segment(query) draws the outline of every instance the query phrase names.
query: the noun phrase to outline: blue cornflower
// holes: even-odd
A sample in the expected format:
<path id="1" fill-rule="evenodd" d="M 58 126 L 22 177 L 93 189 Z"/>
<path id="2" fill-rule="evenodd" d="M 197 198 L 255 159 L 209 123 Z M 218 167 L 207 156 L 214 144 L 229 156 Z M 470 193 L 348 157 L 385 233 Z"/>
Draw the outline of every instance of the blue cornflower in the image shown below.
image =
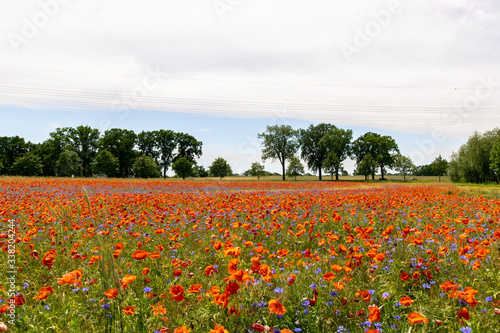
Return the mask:
<path id="1" fill-rule="evenodd" d="M 305 314 L 309 314 L 309 309 L 305 309 L 304 312 Z"/>
<path id="2" fill-rule="evenodd" d="M 47 310 L 50 310 L 50 307 L 47 305 L 46 305 L 43 307 Z"/>
<path id="3" fill-rule="evenodd" d="M 318 286 L 314 283 L 313 283 L 309 286 L 313 289 L 317 287 Z"/>
<path id="4" fill-rule="evenodd" d="M 29 284 L 25 282 L 23 288 L 24 290 L 28 288 Z"/>
<path id="5" fill-rule="evenodd" d="M 278 294 L 280 294 L 284 292 L 284 288 L 283 288 L 278 287 L 274 289 L 274 292 Z"/>
<path id="6" fill-rule="evenodd" d="M 317 268 L 319 269 L 315 270 L 315 274 L 317 274 L 321 273 L 321 268 Z"/>
<path id="7" fill-rule="evenodd" d="M 487 302 L 491 302 L 492 301 L 492 297 L 488 296 L 486 297 L 485 298 L 486 303 Z"/>
<path id="8" fill-rule="evenodd" d="M 310 304 L 309 300 L 304 300 L 306 301 L 303 301 L 302 305 L 304 306 L 308 306 Z"/>
<path id="9" fill-rule="evenodd" d="M 371 296 L 372 295 L 376 292 L 373 290 L 368 290 L 368 292 Z"/>
<path id="10" fill-rule="evenodd" d="M 142 290 L 147 293 L 148 293 L 152 291 L 152 288 L 148 287 L 146 287 Z"/>
<path id="11" fill-rule="evenodd" d="M 431 287 L 431 285 L 427 283 L 424 283 L 423 286 L 423 288 L 430 289 Z"/>
<path id="12" fill-rule="evenodd" d="M 339 295 L 337 294 L 339 293 L 335 291 L 331 291 L 330 294 L 332 297 Z"/>
<path id="13" fill-rule="evenodd" d="M 300 332 L 303 330 L 300 328 L 296 328 L 295 327 L 294 332 Z"/>
<path id="14" fill-rule="evenodd" d="M 461 326 L 460 331 L 464 333 L 468 333 L 472 332 L 472 328 L 471 328 L 467 326 L 468 327 L 462 327 Z"/>
<path id="15" fill-rule="evenodd" d="M 110 304 L 102 304 L 102 307 L 105 308 L 109 308 L 110 306 Z"/>

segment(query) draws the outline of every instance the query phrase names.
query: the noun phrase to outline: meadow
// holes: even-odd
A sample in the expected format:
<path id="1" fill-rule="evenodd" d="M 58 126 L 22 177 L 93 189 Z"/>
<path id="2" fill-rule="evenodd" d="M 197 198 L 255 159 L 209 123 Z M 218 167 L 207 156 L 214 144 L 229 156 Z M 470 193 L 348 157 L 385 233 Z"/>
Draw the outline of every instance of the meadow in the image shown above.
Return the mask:
<path id="1" fill-rule="evenodd" d="M 482 195 L 470 195 L 467 188 L 459 188 L 446 183 L 417 184 L 342 181 L 304 182 L 189 181 L 86 179 L 0 178 L 0 246 L 3 252 L 0 265 L 0 331 L 15 332 L 213 332 L 497 332 L 500 325 L 500 226 L 500 200 Z"/>

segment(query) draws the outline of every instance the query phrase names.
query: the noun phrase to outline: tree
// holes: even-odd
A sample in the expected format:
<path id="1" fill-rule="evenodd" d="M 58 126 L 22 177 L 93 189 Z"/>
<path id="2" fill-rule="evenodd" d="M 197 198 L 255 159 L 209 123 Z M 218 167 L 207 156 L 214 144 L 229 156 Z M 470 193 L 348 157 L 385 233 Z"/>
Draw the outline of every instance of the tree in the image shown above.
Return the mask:
<path id="1" fill-rule="evenodd" d="M 100 134 L 98 129 L 93 129 L 88 126 L 79 126 L 75 128 L 69 128 L 68 133 L 68 137 L 70 141 L 70 145 L 72 149 L 74 149 L 82 161 L 82 166 L 83 176 L 87 177 L 91 175 L 91 170 L 90 163 L 94 160 L 99 142 L 99 138 Z"/>
<path id="2" fill-rule="evenodd" d="M 327 142 L 323 141 L 322 140 L 329 131 L 337 129 L 334 125 L 323 123 L 316 125 L 310 125 L 308 129 L 299 131 L 298 140 L 301 151 L 301 157 L 306 161 L 309 168 L 314 172 L 319 171 L 319 180 L 322 180 L 322 176 L 321 172 L 323 167 L 323 162 L 326 158 L 328 153 L 328 147 Z"/>
<path id="3" fill-rule="evenodd" d="M 377 162 L 376 161 L 370 153 L 367 153 L 362 159 L 362 160 L 357 163 L 357 167 L 356 174 L 360 174 L 365 176 L 365 180 L 367 180 L 369 175 L 373 175 L 374 171 L 374 170 L 377 166 Z"/>
<path id="4" fill-rule="evenodd" d="M 112 153 L 105 149 L 99 151 L 95 158 L 95 161 L 91 163 L 91 168 L 94 174 L 105 175 L 109 177 L 114 177 L 118 176 L 119 172 L 119 164 L 118 160 Z"/>
<path id="5" fill-rule="evenodd" d="M 140 154 L 148 156 L 154 158 L 156 163 L 159 155 L 157 140 L 157 132 L 153 131 L 143 131 L 137 135 L 137 144 Z"/>
<path id="6" fill-rule="evenodd" d="M 15 160 L 19 157 L 23 156 L 27 151 L 27 145 L 24 139 L 17 136 L 11 137 L 0 137 L 0 158 L 1 156 L 4 172 L 6 174 L 12 174 L 13 172 L 12 168 Z"/>
<path id="7" fill-rule="evenodd" d="M 445 175 L 447 174 L 448 166 L 448 162 L 447 160 L 442 158 L 440 154 L 431 164 L 431 168 L 432 168 L 434 174 L 438 176 L 440 182 L 440 177 Z"/>
<path id="8" fill-rule="evenodd" d="M 210 176 L 214 177 L 218 177 L 221 179 L 226 176 L 232 175 L 232 171 L 230 166 L 225 159 L 219 157 L 214 160 L 214 161 L 209 168 L 209 172 Z"/>
<path id="9" fill-rule="evenodd" d="M 42 162 L 44 166 L 43 174 L 46 176 L 56 176 L 56 165 L 61 153 L 67 150 L 71 150 L 70 145 L 69 132 L 70 128 L 58 128 L 53 132 L 49 133 L 50 138 L 43 142 L 39 150 L 39 153 L 42 159 Z"/>
<path id="10" fill-rule="evenodd" d="M 71 150 L 67 150 L 60 154 L 59 158 L 56 164 L 56 172 L 57 176 L 63 177 L 78 176 L 82 176 L 82 162 L 77 153 Z"/>
<path id="11" fill-rule="evenodd" d="M 285 180 L 285 162 L 296 153 L 299 147 L 297 136 L 297 131 L 293 130 L 290 125 L 275 125 L 273 126 L 267 126 L 265 132 L 258 134 L 258 138 L 264 141 L 263 142 L 262 157 L 263 161 L 270 159 L 273 161 L 278 160 L 282 166 L 282 179 Z"/>
<path id="12" fill-rule="evenodd" d="M 413 162 L 410 157 L 405 156 L 401 155 L 397 155 L 395 158 L 394 169 L 398 172 L 404 175 L 404 181 L 405 183 L 405 178 L 408 173 L 412 171 L 415 167 L 414 163 Z"/>
<path id="13" fill-rule="evenodd" d="M 174 157 L 174 152 L 177 145 L 176 137 L 176 133 L 171 130 L 159 130 L 155 132 L 155 137 L 157 148 L 158 146 L 159 154 L 160 164 L 163 170 L 163 177 L 166 178 L 166 174 L 171 164 Z"/>
<path id="14" fill-rule="evenodd" d="M 330 152 L 324 162 L 324 167 L 325 171 L 331 175 L 331 179 L 333 180 L 333 176 L 335 173 L 336 177 L 336 180 L 338 180 L 338 174 L 342 164 L 339 157 L 333 152 Z"/>
<path id="15" fill-rule="evenodd" d="M 136 177 L 143 178 L 156 178 L 162 176 L 158 166 L 153 157 L 144 155 L 140 155 L 142 156 L 137 157 L 132 167 L 132 169 Z"/>
<path id="16" fill-rule="evenodd" d="M 251 168 L 249 171 L 249 174 L 254 177 L 257 177 L 259 181 L 261 176 L 262 177 L 265 176 L 266 173 L 264 169 L 264 165 L 261 164 L 257 162 L 253 162 L 255 163 L 252 163 Z"/>
<path id="17" fill-rule="evenodd" d="M 380 168 L 382 178 L 384 178 L 384 171 L 386 167 L 391 168 L 394 164 L 395 160 L 395 156 L 399 154 L 399 149 L 394 139 L 389 136 L 382 136 L 376 133 L 368 132 L 353 142 L 352 149 L 352 156 L 359 164 L 366 154 L 370 153 L 377 163 Z M 375 168 L 372 171 L 372 179 L 375 179 Z"/>
<path id="18" fill-rule="evenodd" d="M 492 149 L 490 155 L 490 167 L 496 177 L 496 181 L 498 182 L 500 178 L 500 139 Z"/>
<path id="19" fill-rule="evenodd" d="M 304 168 L 300 160 L 295 155 L 289 158 L 289 165 L 286 172 L 287 176 L 292 177 L 296 180 L 297 176 L 301 176 L 304 172 Z"/>
<path id="20" fill-rule="evenodd" d="M 200 165 L 194 165 L 193 169 L 193 173 L 195 177 L 201 177 L 199 178 L 208 177 L 208 171 L 206 171 L 204 167 Z"/>
<path id="21" fill-rule="evenodd" d="M 464 182 L 479 183 L 498 180 L 493 170 L 491 168 L 491 152 L 500 140 L 500 129 L 498 128 L 488 131 L 482 134 L 475 132 L 464 145 L 459 148 L 458 152 L 454 152 L 449 163 L 449 171 L 450 179 L 454 182 Z"/>
<path id="22" fill-rule="evenodd" d="M 122 177 L 128 177 L 136 157 L 137 153 L 134 149 L 136 143 L 137 135 L 131 130 L 113 128 L 106 131 L 100 141 L 100 145 L 101 149 L 107 149 L 119 160 L 119 175 Z"/>
<path id="23" fill-rule="evenodd" d="M 177 153 L 174 159 L 174 161 L 179 158 L 184 157 L 193 162 L 195 161 L 195 157 L 199 158 L 202 154 L 202 142 L 198 141 L 192 136 L 188 134 L 182 133 L 177 133 L 176 135 Z"/>
<path id="24" fill-rule="evenodd" d="M 184 179 L 192 174 L 193 170 L 192 168 L 193 164 L 193 162 L 187 158 L 185 157 L 181 157 L 176 160 L 172 165 L 172 167 L 176 174 Z"/>
<path id="25" fill-rule="evenodd" d="M 334 172 L 337 180 L 342 169 L 342 162 L 349 157 L 351 150 L 352 130 L 348 130 L 340 129 L 335 127 L 335 128 L 330 129 L 320 141 L 320 145 L 326 147 L 327 152 L 328 152 L 324 163 L 326 163 L 325 167 L 328 167 L 328 172 L 333 175 Z"/>
<path id="26" fill-rule="evenodd" d="M 36 155 L 32 152 L 28 152 L 19 157 L 14 161 L 12 169 L 14 174 L 22 176 L 37 176 L 42 175 L 43 171 L 43 166 L 40 157 Z"/>

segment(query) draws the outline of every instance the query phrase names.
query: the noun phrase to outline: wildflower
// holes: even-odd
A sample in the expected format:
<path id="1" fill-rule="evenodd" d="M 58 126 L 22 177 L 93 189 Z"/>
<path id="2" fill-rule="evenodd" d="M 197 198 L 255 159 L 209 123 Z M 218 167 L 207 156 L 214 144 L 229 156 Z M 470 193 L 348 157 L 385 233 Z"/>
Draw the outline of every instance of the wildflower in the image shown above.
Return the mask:
<path id="1" fill-rule="evenodd" d="M 104 291 L 104 295 L 111 299 L 115 299 L 118 294 L 118 289 L 114 288 L 112 289 L 110 289 L 105 292 Z"/>
<path id="2" fill-rule="evenodd" d="M 460 330 L 462 333 L 468 333 L 472 332 L 472 328 L 471 328 L 467 326 L 468 327 L 461 327 Z"/>
<path id="3" fill-rule="evenodd" d="M 283 288 L 278 287 L 274 289 L 274 292 L 278 294 L 280 294 L 284 292 L 284 288 Z"/>
<path id="4" fill-rule="evenodd" d="M 424 322 L 424 323 L 428 324 L 428 318 L 424 317 L 420 314 L 416 312 L 411 312 L 413 313 L 408 314 L 408 322 L 411 324 L 416 324 Z"/>
<path id="5" fill-rule="evenodd" d="M 278 300 L 274 299 L 273 299 L 269 301 L 269 303 L 268 307 L 271 312 L 278 315 L 284 315 L 286 311 L 286 309 Z"/>
<path id="6" fill-rule="evenodd" d="M 144 287 L 146 288 L 143 288 L 143 292 L 148 293 L 152 291 L 152 288 L 148 287 Z"/>
<path id="7" fill-rule="evenodd" d="M 182 301 L 185 299 L 184 294 L 184 290 L 182 286 L 180 285 L 175 285 L 171 287 L 169 291 L 170 294 L 173 295 L 171 299 L 177 301 Z"/>
<path id="8" fill-rule="evenodd" d="M 128 306 L 124 308 L 123 307 L 122 312 L 125 313 L 127 315 L 134 315 L 135 311 L 135 307 L 133 306 Z"/>

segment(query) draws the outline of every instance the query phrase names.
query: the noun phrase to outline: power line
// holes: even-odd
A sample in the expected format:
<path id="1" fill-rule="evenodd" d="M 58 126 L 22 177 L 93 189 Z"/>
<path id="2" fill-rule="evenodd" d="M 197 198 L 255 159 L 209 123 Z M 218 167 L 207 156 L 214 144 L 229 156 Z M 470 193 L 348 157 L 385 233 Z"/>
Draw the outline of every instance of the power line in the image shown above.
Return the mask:
<path id="1" fill-rule="evenodd" d="M 328 84 L 306 83 L 283 82 L 269 81 L 232 80 L 220 79 L 187 78 L 175 77 L 163 74 L 160 74 L 155 77 L 171 80 L 188 81 L 235 83 L 256 84 L 261 85 L 265 84 L 274 85 L 303 86 L 326 87 L 349 88 L 353 88 L 388 89 L 404 89 L 427 90 L 472 90 L 477 89 L 474 87 L 430 87 L 414 86 L 416 87 L 408 86 L 385 86 L 363 85 Z M 15 67 L 11 66 L 3 66 L 5 67 L 0 67 L 0 69 L 11 69 L 27 71 L 36 71 L 58 73 L 66 73 L 82 75 L 95 75 L 121 77 L 130 77 L 143 78 L 147 75 L 125 74 L 94 72 L 88 72 L 68 70 L 34 68 Z"/>

